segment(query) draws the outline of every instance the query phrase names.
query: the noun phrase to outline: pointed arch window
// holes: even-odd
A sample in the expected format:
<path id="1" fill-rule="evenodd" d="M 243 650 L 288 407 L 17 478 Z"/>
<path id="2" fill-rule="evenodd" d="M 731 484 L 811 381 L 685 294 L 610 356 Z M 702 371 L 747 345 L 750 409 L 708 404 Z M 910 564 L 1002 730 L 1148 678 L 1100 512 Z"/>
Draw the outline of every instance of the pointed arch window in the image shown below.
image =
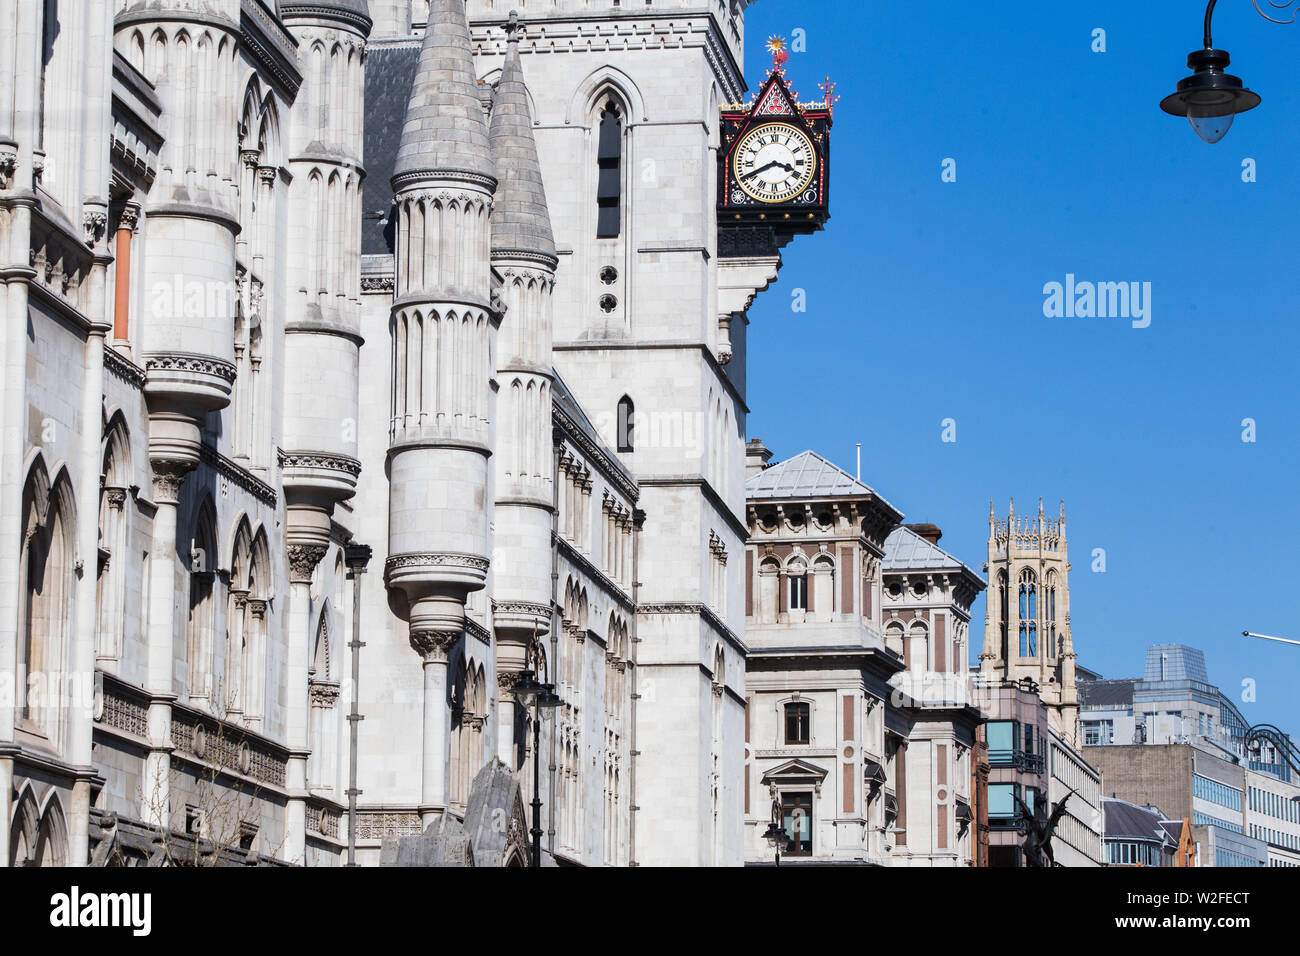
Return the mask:
<path id="1" fill-rule="evenodd" d="M 1057 579 L 1055 572 L 1048 574 L 1046 592 L 1045 596 L 1046 602 L 1046 626 L 1048 644 L 1047 651 L 1049 657 L 1055 658 L 1057 654 L 1057 634 L 1056 613 Z"/>
<path id="2" fill-rule="evenodd" d="M 1000 610 L 1000 659 L 1006 661 L 1009 656 L 1008 626 L 1009 616 L 1009 589 L 1007 572 L 1004 570 L 999 572 L 998 579 L 999 602 Z"/>
<path id="3" fill-rule="evenodd" d="M 621 453 L 629 453 L 634 450 L 635 430 L 635 407 L 629 396 L 625 395 L 618 401 L 617 412 L 617 423 L 618 427 L 617 444 L 617 450 Z"/>
<path id="4" fill-rule="evenodd" d="M 597 160 L 597 238 L 618 238 L 621 233 L 622 175 L 622 151 L 623 117 L 617 105 L 611 98 L 600 115 Z"/>
<path id="5" fill-rule="evenodd" d="M 218 555 L 216 542 L 215 513 L 210 502 L 205 502 L 196 524 L 189 557 L 189 606 L 187 629 L 188 688 L 191 701 L 206 704 L 213 691 L 215 610 Z"/>
<path id="6" fill-rule="evenodd" d="M 1036 582 L 1033 572 L 1027 569 L 1020 575 L 1019 592 L 1019 637 L 1021 657 L 1034 658 L 1038 656 L 1038 636 L 1037 591 Z"/>

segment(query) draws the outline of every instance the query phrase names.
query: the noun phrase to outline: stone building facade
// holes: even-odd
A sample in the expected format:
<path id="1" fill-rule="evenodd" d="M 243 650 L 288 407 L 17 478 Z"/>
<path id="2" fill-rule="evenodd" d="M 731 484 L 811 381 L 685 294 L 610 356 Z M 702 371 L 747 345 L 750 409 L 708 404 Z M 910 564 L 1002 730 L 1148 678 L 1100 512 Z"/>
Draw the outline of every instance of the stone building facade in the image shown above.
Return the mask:
<path id="1" fill-rule="evenodd" d="M 523 778 L 541 760 L 547 859 L 577 864 L 738 864 L 743 860 L 745 695 L 744 309 L 775 275 L 780 256 L 719 258 L 714 189 L 720 105 L 743 100 L 744 0 L 670 0 L 634 7 L 611 0 L 557 0 L 514 19 L 505 0 L 0 0 L 0 233 L 6 325 L 0 405 L 0 678 L 0 864 L 155 861 L 194 851 L 211 860 L 338 864 L 346 850 L 351 654 L 360 654 L 357 859 L 377 864 L 384 842 L 482 809 L 473 787 L 496 758 Z M 511 692 L 527 671 L 544 675 L 560 696 L 534 753 L 530 720 Z M 349 569 L 348 544 L 373 548 L 367 572 Z"/>
<path id="2" fill-rule="evenodd" d="M 938 547 L 938 528 L 898 525 L 903 515 L 872 489 L 810 450 L 774 465 L 760 441 L 748 445 L 746 484 L 750 533 L 745 565 L 748 656 L 745 788 L 746 858 L 754 864 L 768 861 L 775 845 L 788 862 L 912 866 L 970 866 L 978 857 L 977 732 L 982 716 L 971 700 L 966 639 L 971 604 L 984 585 L 978 575 Z M 772 823 L 782 834 L 774 841 L 766 836 Z"/>

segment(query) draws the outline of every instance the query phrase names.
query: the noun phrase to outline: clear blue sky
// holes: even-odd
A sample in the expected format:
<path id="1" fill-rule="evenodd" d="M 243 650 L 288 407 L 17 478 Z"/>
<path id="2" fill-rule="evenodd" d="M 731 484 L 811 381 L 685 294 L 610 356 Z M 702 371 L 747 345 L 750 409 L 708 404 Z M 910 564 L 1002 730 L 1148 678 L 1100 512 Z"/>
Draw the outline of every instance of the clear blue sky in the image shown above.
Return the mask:
<path id="1" fill-rule="evenodd" d="M 1296 360 L 1300 208 L 1300 25 L 1270 25 L 1244 0 L 1220 1 L 1214 39 L 1234 57 L 1231 70 L 1264 99 L 1214 147 L 1199 141 L 1185 121 L 1161 114 L 1157 102 L 1186 74 L 1185 55 L 1201 45 L 1203 2 L 1100 0 L 1089 4 L 800 2 L 760 0 L 749 11 L 747 76 L 752 89 L 766 76 L 766 37 L 806 30 L 807 52 L 793 55 L 787 72 L 802 100 L 819 98 L 818 83 L 828 73 L 840 83 L 833 151 L 832 219 L 825 231 L 787 246 L 781 279 L 750 310 L 748 431 L 783 458 L 812 447 L 852 472 L 855 442 L 864 442 L 863 478 L 914 520 L 941 525 L 944 546 L 978 571 L 986 557 L 988 501 L 1004 516 L 1011 495 L 1020 513 L 1065 498 L 1071 560 L 1072 629 L 1081 662 L 1108 677 L 1139 676 L 1148 643 L 1181 642 L 1204 649 L 1211 676 L 1254 723 L 1270 721 L 1300 735 L 1300 648 L 1240 637 L 1243 628 L 1300 639 L 1297 465 L 1300 461 Z M 1043 286 L 1069 273 L 1081 280 L 1152 282 L 1151 327 L 1135 330 L 1127 320 L 1045 318 Z M 956 159 L 957 183 L 940 182 L 943 159 Z M 1094 548 L 1106 549 L 1107 574 L 1090 571 Z M 972 621 L 972 646 L 982 643 L 983 600 Z M 941 442 L 941 421 L 956 419 L 957 443 Z M 1240 702 L 1242 680 L 1256 681 L 1257 702 Z M 1257 442 L 1242 442 L 1244 418 L 1257 421 Z M 1105 29 L 1107 53 L 1091 52 L 1095 28 Z M 1246 158 L 1256 160 L 1258 182 L 1241 181 Z M 792 312 L 792 293 L 806 289 L 807 312 Z"/>

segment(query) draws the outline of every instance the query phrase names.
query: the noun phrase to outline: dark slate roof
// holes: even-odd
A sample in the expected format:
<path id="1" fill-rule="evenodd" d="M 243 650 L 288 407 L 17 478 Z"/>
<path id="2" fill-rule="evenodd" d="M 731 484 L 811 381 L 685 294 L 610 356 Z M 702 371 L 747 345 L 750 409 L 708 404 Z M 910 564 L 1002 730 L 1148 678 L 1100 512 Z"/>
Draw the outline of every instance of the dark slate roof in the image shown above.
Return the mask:
<path id="1" fill-rule="evenodd" d="M 1156 809 L 1142 807 L 1114 798 L 1103 798 L 1104 835 L 1108 839 L 1122 839 L 1127 838 L 1148 840 L 1163 843 L 1172 840 L 1164 824 L 1164 814 Z"/>
<path id="2" fill-rule="evenodd" d="M 521 251 L 555 257 L 555 246 L 533 131 L 527 93 L 520 62 L 517 26 L 512 21 L 510 39 L 493 108 L 490 126 L 490 143 L 499 181 L 492 220 L 492 249 L 494 253 Z"/>
<path id="3" fill-rule="evenodd" d="M 1114 679 L 1110 680 L 1081 681 L 1077 683 L 1081 706 L 1103 709 L 1127 709 L 1132 707 L 1134 686 L 1137 682 L 1132 679 Z"/>
<path id="4" fill-rule="evenodd" d="M 420 53 L 419 46 L 408 41 L 404 43 L 369 45 L 366 62 L 364 165 L 367 173 L 363 186 L 364 205 L 362 250 L 365 255 L 392 254 L 394 250 L 393 233 L 389 220 L 393 202 L 391 180 L 403 123 Z"/>
<path id="5" fill-rule="evenodd" d="M 470 34 L 463 0 L 432 0 L 427 28 L 420 52 L 418 67 L 410 95 L 394 167 L 394 176 L 455 171 L 494 176 L 488 133 L 475 72 Z"/>

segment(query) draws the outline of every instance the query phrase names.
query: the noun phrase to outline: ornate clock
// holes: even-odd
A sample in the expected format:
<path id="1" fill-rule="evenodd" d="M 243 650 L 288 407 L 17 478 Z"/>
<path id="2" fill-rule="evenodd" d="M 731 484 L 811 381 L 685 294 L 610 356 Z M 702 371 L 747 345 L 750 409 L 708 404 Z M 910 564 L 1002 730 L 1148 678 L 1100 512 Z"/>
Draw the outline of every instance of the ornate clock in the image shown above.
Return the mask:
<path id="1" fill-rule="evenodd" d="M 829 218 L 830 132 L 834 99 L 833 86 L 827 82 L 825 102 L 800 104 L 788 85 L 783 68 L 787 55 L 783 46 L 771 47 L 775 64 L 752 103 L 723 107 L 721 119 L 722 147 L 720 151 L 718 223 L 721 254 L 740 241 L 747 247 L 757 241 L 782 247 L 792 236 L 820 230 Z M 754 232 L 756 228 L 769 237 L 766 241 Z"/>

